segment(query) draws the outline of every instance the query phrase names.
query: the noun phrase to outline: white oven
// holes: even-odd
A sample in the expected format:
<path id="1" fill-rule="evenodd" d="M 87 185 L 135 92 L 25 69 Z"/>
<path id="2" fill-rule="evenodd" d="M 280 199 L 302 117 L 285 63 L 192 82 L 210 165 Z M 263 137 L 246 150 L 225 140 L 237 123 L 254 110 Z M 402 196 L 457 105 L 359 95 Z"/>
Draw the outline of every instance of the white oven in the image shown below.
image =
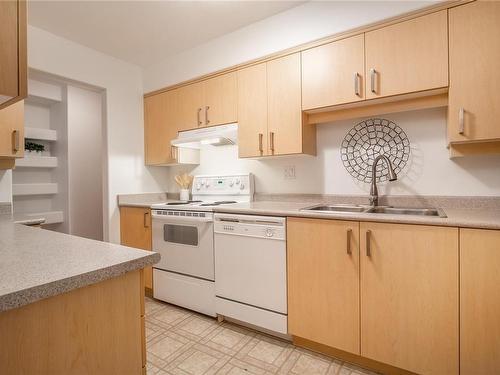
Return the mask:
<path id="1" fill-rule="evenodd" d="M 200 212 L 165 210 L 152 210 L 152 217 L 153 249 L 161 254 L 161 261 L 154 266 L 155 268 L 213 281 L 214 279 L 214 252 L 213 229 L 213 213 L 209 212 Z"/>

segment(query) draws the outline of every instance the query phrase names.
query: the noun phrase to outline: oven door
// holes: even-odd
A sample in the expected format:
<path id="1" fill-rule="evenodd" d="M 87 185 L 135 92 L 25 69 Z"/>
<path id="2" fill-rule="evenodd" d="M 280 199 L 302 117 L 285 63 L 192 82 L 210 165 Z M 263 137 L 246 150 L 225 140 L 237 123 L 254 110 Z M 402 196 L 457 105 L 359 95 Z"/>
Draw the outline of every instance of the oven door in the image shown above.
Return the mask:
<path id="1" fill-rule="evenodd" d="M 213 229 L 213 214 L 208 212 L 204 213 L 205 217 L 194 217 L 193 213 L 183 212 L 168 212 L 168 214 L 153 211 L 152 218 L 153 227 L 152 231 L 153 241 L 153 250 L 161 254 L 161 261 L 153 266 L 155 268 L 214 281 L 214 252 Z"/>

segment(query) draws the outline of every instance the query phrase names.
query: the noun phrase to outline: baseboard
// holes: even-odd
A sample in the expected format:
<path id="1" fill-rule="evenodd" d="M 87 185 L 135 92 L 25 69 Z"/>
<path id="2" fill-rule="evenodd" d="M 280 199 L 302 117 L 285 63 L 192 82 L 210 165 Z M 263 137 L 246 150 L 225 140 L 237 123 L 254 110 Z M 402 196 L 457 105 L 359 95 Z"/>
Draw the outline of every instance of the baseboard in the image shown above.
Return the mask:
<path id="1" fill-rule="evenodd" d="M 387 375 L 417 375 L 411 372 L 376 361 L 357 355 L 340 350 L 302 338 L 293 335 L 293 344 L 297 346 L 301 347 L 347 362 L 354 364 L 360 367 Z"/>

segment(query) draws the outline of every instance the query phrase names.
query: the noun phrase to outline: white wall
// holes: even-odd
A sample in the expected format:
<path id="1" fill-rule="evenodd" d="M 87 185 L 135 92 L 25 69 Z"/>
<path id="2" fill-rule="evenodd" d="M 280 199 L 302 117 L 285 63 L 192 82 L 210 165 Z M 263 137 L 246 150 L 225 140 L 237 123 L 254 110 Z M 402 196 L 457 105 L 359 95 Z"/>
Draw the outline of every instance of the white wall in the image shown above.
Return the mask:
<path id="1" fill-rule="evenodd" d="M 169 85 L 254 59 L 324 37 L 349 30 L 430 5 L 434 1 L 314 1 L 303 4 L 210 41 L 192 49 L 185 51 L 151 67 L 144 69 L 144 91 L 148 92 Z"/>
<path id="2" fill-rule="evenodd" d="M 107 193 L 107 205 L 109 221 L 109 227 L 103 236 L 113 242 L 119 242 L 119 212 L 116 199 L 118 193 L 134 193 L 152 191 L 165 191 L 168 173 L 164 168 L 148 168 L 144 166 L 142 83 L 141 70 L 137 67 L 34 27 L 28 26 L 28 63 L 31 68 L 105 89 L 106 101 L 105 117 L 107 142 L 107 179 L 104 189 Z"/>
<path id="3" fill-rule="evenodd" d="M 68 212 L 71 234 L 98 240 L 103 240 L 103 172 L 102 163 L 106 149 L 104 148 L 102 119 L 102 93 L 72 86 L 68 86 L 67 90 L 68 142 L 69 205 Z"/>
<path id="4" fill-rule="evenodd" d="M 12 171 L 10 170 L 0 170 L 0 202 L 12 202 Z"/>
<path id="5" fill-rule="evenodd" d="M 404 13 L 431 5 L 430 1 L 336 1 L 332 2 L 309 2 L 198 46 L 144 70 L 144 91 L 146 92 L 257 58 L 327 36 L 359 27 Z M 410 167 L 400 177 L 399 181 L 380 188 L 381 193 L 435 195 L 500 195 L 500 156 L 484 156 L 450 160 L 445 145 L 446 109 L 435 109 L 384 116 L 400 125 L 407 133 L 412 143 L 412 158 Z M 256 191 L 264 193 L 368 194 L 369 187 L 354 180 L 345 170 L 340 159 L 339 148 L 344 135 L 357 121 L 352 120 L 317 126 L 318 157 L 305 156 L 276 158 L 256 160 L 238 160 L 236 146 L 216 148 L 207 145 L 202 151 L 202 164 L 190 171 L 195 174 L 253 172 L 256 176 Z M 169 191 L 179 191 L 172 179 L 175 174 L 191 168 L 174 167 L 170 173 Z M 291 165 L 296 167 L 296 180 L 284 180 L 284 168 Z"/>
<path id="6" fill-rule="evenodd" d="M 404 129 L 411 142 L 411 156 L 407 168 L 400 174 L 397 182 L 380 184 L 380 194 L 409 195 L 500 196 L 500 155 L 471 157 L 462 159 L 449 159 L 446 147 L 446 108 L 432 109 L 380 116 L 393 121 Z M 307 156 L 291 156 L 268 159 L 250 160 L 237 158 L 237 146 L 225 146 L 221 147 L 205 146 L 202 151 L 202 163 L 194 169 L 179 167 L 172 168 L 172 176 L 184 170 L 195 174 L 213 174 L 251 172 L 255 174 L 256 191 L 260 193 L 301 193 L 322 194 L 365 195 L 369 194 L 369 185 L 361 183 L 351 177 L 345 169 L 340 158 L 340 145 L 347 132 L 361 120 L 357 119 L 326 124 L 317 127 L 317 157 Z M 284 168 L 288 166 L 295 166 L 297 178 L 290 180 L 284 178 Z M 169 191 L 179 191 L 172 179 L 169 186 Z"/>

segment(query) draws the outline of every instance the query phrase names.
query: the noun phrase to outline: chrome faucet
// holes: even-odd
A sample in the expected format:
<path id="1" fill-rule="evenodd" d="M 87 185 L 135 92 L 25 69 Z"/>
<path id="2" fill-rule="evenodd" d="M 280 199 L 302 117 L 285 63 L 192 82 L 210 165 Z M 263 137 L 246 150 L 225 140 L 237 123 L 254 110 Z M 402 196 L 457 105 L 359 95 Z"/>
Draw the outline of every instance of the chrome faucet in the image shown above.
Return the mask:
<path id="1" fill-rule="evenodd" d="M 376 167 L 379 161 L 382 159 L 386 162 L 389 172 L 389 181 L 393 181 L 397 180 L 397 176 L 393 168 L 392 163 L 388 157 L 384 155 L 378 155 L 375 159 L 372 165 L 372 179 L 370 193 L 369 201 L 371 206 L 378 206 L 378 190 L 376 182 Z"/>

